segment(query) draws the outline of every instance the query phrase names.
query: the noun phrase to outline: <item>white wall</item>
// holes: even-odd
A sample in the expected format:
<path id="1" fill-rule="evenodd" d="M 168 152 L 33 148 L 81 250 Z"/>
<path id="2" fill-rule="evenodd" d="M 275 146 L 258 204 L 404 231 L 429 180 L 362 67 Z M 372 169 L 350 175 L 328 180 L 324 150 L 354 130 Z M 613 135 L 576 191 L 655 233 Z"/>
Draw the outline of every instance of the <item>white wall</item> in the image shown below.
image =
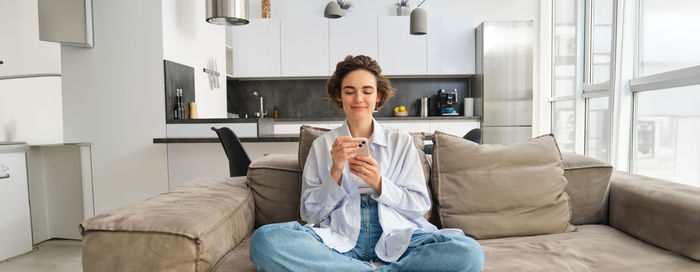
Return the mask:
<path id="1" fill-rule="evenodd" d="M 167 166 L 165 146 L 151 143 L 153 138 L 165 136 L 162 12 L 161 1 L 142 1 L 136 0 L 118 1 L 94 0 L 93 6 L 95 48 L 84 48 L 61 46 L 62 73 L 64 139 L 68 142 L 89 142 L 94 143 L 92 157 L 95 206 L 96 214 L 150 197 L 167 190 Z"/>
<path id="2" fill-rule="evenodd" d="M 474 16 L 476 26 L 484 21 L 503 20 L 535 20 L 538 9 L 537 0 L 493 0 L 489 1 L 479 0 L 428 0 L 420 7 L 425 9 L 429 16 L 452 16 L 463 15 Z M 278 18 L 321 17 L 328 0 L 307 1 L 271 0 L 271 17 Z M 354 6 L 346 16 L 388 16 L 395 15 L 395 1 L 389 0 L 351 0 Z M 249 0 L 250 10 L 250 18 L 260 18 L 261 10 L 261 0 Z M 422 0 L 410 0 L 411 7 L 417 6 Z"/>
<path id="3" fill-rule="evenodd" d="M 172 61 L 194 68 L 195 90 L 195 99 L 199 107 L 198 112 L 200 118 L 227 118 L 226 82 L 225 26 L 209 24 L 205 20 L 205 1 L 179 0 L 165 0 L 163 4 L 162 18 L 163 30 L 163 58 Z M 220 74 L 219 79 L 219 88 L 210 88 L 208 73 L 203 72 L 204 67 L 209 68 L 209 62 L 212 58 L 217 60 L 217 70 Z"/>

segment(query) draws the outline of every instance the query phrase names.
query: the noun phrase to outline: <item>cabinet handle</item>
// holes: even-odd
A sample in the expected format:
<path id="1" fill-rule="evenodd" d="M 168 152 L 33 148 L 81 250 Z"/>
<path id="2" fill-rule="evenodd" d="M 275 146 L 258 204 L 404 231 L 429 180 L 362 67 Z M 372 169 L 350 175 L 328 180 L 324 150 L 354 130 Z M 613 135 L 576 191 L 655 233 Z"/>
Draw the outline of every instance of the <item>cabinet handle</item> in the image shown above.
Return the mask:
<path id="1" fill-rule="evenodd" d="M 0 166 L 0 179 L 6 179 L 10 177 L 9 172 L 9 168 L 7 166 L 1 165 Z"/>

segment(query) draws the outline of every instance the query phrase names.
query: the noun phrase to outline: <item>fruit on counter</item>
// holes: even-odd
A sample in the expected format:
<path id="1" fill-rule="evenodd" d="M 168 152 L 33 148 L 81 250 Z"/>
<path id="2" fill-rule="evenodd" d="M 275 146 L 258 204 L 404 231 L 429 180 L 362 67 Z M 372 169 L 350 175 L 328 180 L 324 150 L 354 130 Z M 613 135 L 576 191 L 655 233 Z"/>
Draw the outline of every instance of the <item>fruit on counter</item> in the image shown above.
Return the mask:
<path id="1" fill-rule="evenodd" d="M 407 110 L 406 107 L 402 105 L 402 106 L 399 107 L 399 111 L 404 112 L 408 111 Z"/>
<path id="2" fill-rule="evenodd" d="M 400 109 L 398 106 L 394 108 L 394 112 L 399 112 L 400 110 Z"/>

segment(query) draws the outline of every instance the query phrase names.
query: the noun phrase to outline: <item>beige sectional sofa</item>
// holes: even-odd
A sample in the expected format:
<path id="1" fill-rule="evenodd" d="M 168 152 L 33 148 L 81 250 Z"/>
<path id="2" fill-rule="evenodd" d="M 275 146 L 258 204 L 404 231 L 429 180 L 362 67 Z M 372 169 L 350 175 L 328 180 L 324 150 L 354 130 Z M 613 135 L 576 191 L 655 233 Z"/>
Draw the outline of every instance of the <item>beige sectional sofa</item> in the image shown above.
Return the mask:
<path id="1" fill-rule="evenodd" d="M 300 168 L 298 155 L 271 154 L 255 161 L 250 166 L 247 177 L 216 178 L 200 178 L 154 198 L 104 213 L 84 221 L 80 226 L 83 237 L 83 267 L 85 271 L 256 271 L 249 258 L 249 238 L 254 229 L 264 224 L 299 220 Z M 572 224 L 576 226 L 576 231 L 542 235 L 479 240 L 485 252 L 485 271 L 700 271 L 700 189 L 683 185 L 612 170 L 608 164 L 580 155 L 563 153 L 564 175 L 568 182 L 565 189 L 570 199 Z M 422 155 L 428 164 L 425 168 L 430 169 L 431 155 Z M 437 224 L 436 214 L 432 213 L 431 221 Z"/>

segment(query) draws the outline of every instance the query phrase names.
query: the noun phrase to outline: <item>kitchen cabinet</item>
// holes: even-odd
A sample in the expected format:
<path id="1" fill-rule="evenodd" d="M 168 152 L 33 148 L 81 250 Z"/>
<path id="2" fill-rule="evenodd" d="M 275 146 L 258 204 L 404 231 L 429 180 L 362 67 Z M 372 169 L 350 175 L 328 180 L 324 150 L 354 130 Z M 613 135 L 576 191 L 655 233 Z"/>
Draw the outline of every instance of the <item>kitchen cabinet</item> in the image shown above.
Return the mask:
<path id="1" fill-rule="evenodd" d="M 92 171 L 92 145 L 88 143 L 71 143 L 67 144 L 32 145 L 27 155 L 27 161 L 29 177 L 29 193 L 31 201 L 32 235 L 34 244 L 50 239 L 58 238 L 63 239 L 82 239 L 79 230 L 76 226 L 82 221 L 95 215 L 94 205 Z"/>
<path id="2" fill-rule="evenodd" d="M 61 70 L 60 57 L 60 45 L 56 43 L 39 41 L 38 10 L 38 6 L 37 1 L 10 0 L 8 1 L 2 1 L 2 8 L 0 8 L 0 39 L 0 61 L 4 62 L 0 66 L 0 79 L 6 77 L 23 76 L 41 74 L 59 74 Z M 26 18 L 34 18 L 30 21 Z"/>
<path id="3" fill-rule="evenodd" d="M 475 74 L 475 27 L 473 17 L 463 16 L 446 16 L 444 17 L 430 17 L 428 23 L 427 46 L 427 73 L 430 75 L 452 75 Z"/>
<path id="4" fill-rule="evenodd" d="M 0 261 L 28 252 L 32 250 L 32 239 L 28 190 L 26 163 L 26 157 L 25 153 L 28 147 L 26 143 L 0 143 L 0 216 L 0 250 Z"/>
<path id="5" fill-rule="evenodd" d="M 343 17 L 329 21 L 329 57 L 330 55 L 329 70 L 331 74 L 334 70 L 338 62 L 342 60 L 348 55 L 366 55 L 377 60 L 377 30 L 378 17 Z"/>
<path id="6" fill-rule="evenodd" d="M 328 67 L 329 59 L 328 19 L 324 18 L 295 18 L 291 19 L 282 19 L 281 26 L 281 76 L 326 76 L 330 75 Z"/>
<path id="7" fill-rule="evenodd" d="M 270 18 L 265 19 L 251 19 L 248 25 L 230 27 L 232 32 L 230 36 L 231 41 L 228 41 L 232 48 L 232 54 L 233 68 L 232 75 L 235 77 L 280 77 L 280 19 Z"/>
<path id="8" fill-rule="evenodd" d="M 227 71 L 233 78 L 320 77 L 329 76 L 335 69 L 335 65 L 347 55 L 368 55 L 379 62 L 385 75 L 414 76 L 443 75 L 470 75 L 475 73 L 475 33 L 473 17 L 465 16 L 429 17 L 428 35 L 409 35 L 410 16 L 380 16 L 378 17 L 347 17 L 331 20 L 323 18 L 253 19 L 249 25 L 231 27 L 227 37 L 227 43 L 232 47 L 227 49 L 230 66 Z"/>
<path id="9" fill-rule="evenodd" d="M 426 58 L 426 35 L 410 35 L 409 30 L 410 20 L 410 16 L 392 16 L 390 17 L 378 17 L 378 55 L 377 59 L 385 75 L 423 75 L 427 73 Z"/>

